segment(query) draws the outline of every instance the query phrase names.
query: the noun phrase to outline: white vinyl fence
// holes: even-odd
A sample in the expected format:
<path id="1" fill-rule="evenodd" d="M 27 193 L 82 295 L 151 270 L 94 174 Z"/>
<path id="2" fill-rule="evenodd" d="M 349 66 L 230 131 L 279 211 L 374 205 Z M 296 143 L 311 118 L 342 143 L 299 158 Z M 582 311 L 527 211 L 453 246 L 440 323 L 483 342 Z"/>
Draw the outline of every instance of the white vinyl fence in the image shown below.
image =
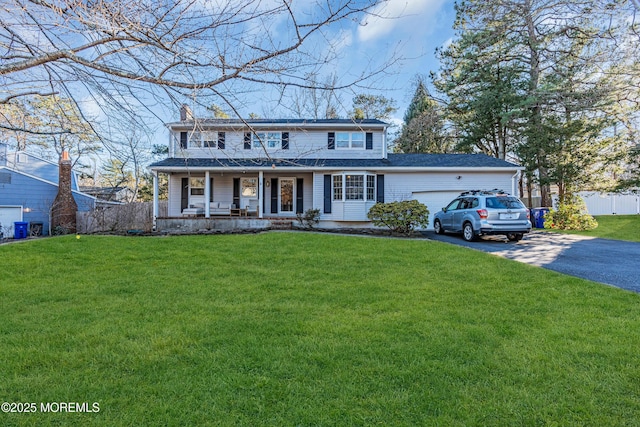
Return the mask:
<path id="1" fill-rule="evenodd" d="M 588 210 L 591 215 L 621 215 L 640 214 L 640 195 L 632 193 L 628 194 L 610 193 L 584 192 L 578 193 L 584 200 Z"/>

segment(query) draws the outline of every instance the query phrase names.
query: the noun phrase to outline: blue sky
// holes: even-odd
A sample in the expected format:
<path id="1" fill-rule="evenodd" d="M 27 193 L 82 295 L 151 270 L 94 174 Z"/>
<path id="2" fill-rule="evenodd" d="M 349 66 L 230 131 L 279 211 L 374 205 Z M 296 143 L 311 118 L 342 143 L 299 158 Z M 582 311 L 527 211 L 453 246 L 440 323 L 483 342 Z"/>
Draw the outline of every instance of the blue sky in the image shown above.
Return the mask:
<path id="1" fill-rule="evenodd" d="M 396 101 L 397 110 L 392 121 L 399 125 L 413 94 L 413 84 L 416 74 L 428 75 L 429 71 L 437 71 L 439 66 L 435 56 L 435 49 L 444 45 L 454 37 L 452 27 L 455 17 L 454 0 L 387 0 L 371 15 L 359 22 L 345 21 L 338 26 L 328 28 L 323 38 L 314 40 L 312 49 L 327 49 L 331 43 L 340 58 L 337 64 L 328 65 L 322 72 L 327 75 L 335 72 L 346 80 L 351 76 L 359 75 L 369 63 L 374 68 L 387 61 L 389 57 L 395 56 L 402 59 L 387 70 L 386 74 L 369 82 L 371 88 L 364 88 L 342 94 L 343 116 L 351 109 L 353 96 L 357 93 L 381 94 Z M 270 88 L 260 87 L 254 92 L 240 93 L 236 99 L 239 112 L 246 117 L 251 112 L 265 118 L 276 118 L 289 117 L 277 107 L 277 95 L 268 95 Z M 158 107 L 158 116 L 164 123 L 178 120 L 178 112 L 164 107 Z M 157 122 L 152 124 L 158 128 L 155 139 L 161 141 L 167 130 Z M 88 100 L 89 113 L 104 117 L 95 107 L 91 110 L 94 101 Z M 196 111 L 196 115 L 203 116 L 210 114 L 206 111 Z M 309 6 L 309 3 L 298 3 L 299 7 Z"/>
<path id="2" fill-rule="evenodd" d="M 337 63 L 327 65 L 321 72 L 320 80 L 333 73 L 337 74 L 344 83 L 361 74 L 368 67 L 375 69 L 392 57 L 402 58 L 383 75 L 368 81 L 369 88 L 358 88 L 351 92 L 345 91 L 340 95 L 344 111 L 342 115 L 351 110 L 353 95 L 361 93 L 381 94 L 396 101 L 398 109 L 394 116 L 394 122 L 401 121 L 413 94 L 413 83 L 417 74 L 428 75 L 430 71 L 437 71 L 439 66 L 435 56 L 435 49 L 444 45 L 453 37 L 452 27 L 455 17 L 454 4 L 453 0 L 387 0 L 369 16 L 359 22 L 345 21 L 339 26 L 333 26 L 324 33 L 324 38 L 316 39 L 312 48 L 317 50 L 328 49 L 332 45 L 339 58 Z M 283 110 L 278 107 L 279 96 L 275 94 L 267 102 L 269 88 L 259 88 L 257 96 L 252 96 L 241 102 L 239 110 L 244 115 L 255 113 L 264 118 L 279 118 L 272 115 L 286 116 L 290 112 L 278 113 Z M 258 99 L 262 99 L 263 105 L 258 105 Z"/>
<path id="3" fill-rule="evenodd" d="M 431 71 L 437 71 L 438 63 L 435 57 L 435 49 L 444 45 L 453 37 L 454 33 L 452 27 L 455 17 L 454 4 L 453 0 L 389 0 L 380 14 L 391 17 L 386 19 L 376 18 L 369 18 L 366 26 L 360 26 L 357 31 L 358 38 L 357 43 L 367 50 L 383 51 L 397 46 L 401 57 L 405 58 L 400 65 L 397 75 L 385 82 L 389 89 L 385 91 L 387 97 L 395 99 L 398 107 L 396 117 L 401 120 L 413 94 L 412 82 L 415 75 L 420 74 L 426 75 Z"/>
<path id="4" fill-rule="evenodd" d="M 389 70 L 389 74 L 373 82 L 375 86 L 381 88 L 380 93 L 396 101 L 398 109 L 394 118 L 401 120 L 413 94 L 412 82 L 417 74 L 427 75 L 431 71 L 437 71 L 439 66 L 435 56 L 435 49 L 444 45 L 450 41 L 454 34 L 452 27 L 455 17 L 454 4 L 453 0 L 389 0 L 375 13 L 383 17 L 371 16 L 359 24 L 353 22 L 353 27 L 343 32 L 344 43 L 341 48 L 347 63 L 346 68 L 352 67 L 355 73 L 360 63 L 390 56 L 394 53 L 404 59 Z M 351 105 L 351 99 L 344 99 L 345 104 Z"/>

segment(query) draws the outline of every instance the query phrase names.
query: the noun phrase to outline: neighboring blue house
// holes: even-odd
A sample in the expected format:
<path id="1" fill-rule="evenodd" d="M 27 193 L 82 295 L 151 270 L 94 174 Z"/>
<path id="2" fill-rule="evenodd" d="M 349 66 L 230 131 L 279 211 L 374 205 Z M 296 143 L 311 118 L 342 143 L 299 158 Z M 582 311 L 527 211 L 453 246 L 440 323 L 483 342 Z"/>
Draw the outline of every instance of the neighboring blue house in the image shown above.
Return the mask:
<path id="1" fill-rule="evenodd" d="M 42 159 L 25 152 L 8 152 L 6 144 L 0 143 L 0 222 L 6 230 L 4 234 L 13 235 L 10 231 L 13 226 L 13 221 L 21 221 L 38 224 L 42 223 L 42 233 L 46 235 L 50 234 L 50 213 L 52 204 L 58 191 L 59 167 L 57 163 Z M 73 171 L 72 176 L 72 193 L 80 211 L 87 211 L 93 209 L 96 204 L 96 199 L 79 191 L 77 172 Z M 22 212 L 21 218 L 17 217 L 21 207 Z"/>

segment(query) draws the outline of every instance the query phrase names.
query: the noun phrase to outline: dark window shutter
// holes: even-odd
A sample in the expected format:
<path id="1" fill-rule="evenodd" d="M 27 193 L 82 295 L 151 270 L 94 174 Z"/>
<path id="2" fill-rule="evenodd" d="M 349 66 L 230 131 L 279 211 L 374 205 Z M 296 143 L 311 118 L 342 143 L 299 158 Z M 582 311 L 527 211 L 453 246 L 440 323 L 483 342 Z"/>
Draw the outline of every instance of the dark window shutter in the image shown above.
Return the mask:
<path id="1" fill-rule="evenodd" d="M 302 178 L 298 178 L 297 180 L 296 178 L 296 213 L 303 213 L 304 211 L 304 205 L 303 207 L 304 199 L 303 195 L 304 191 L 303 180 Z"/>
<path id="2" fill-rule="evenodd" d="M 380 203 L 384 203 L 384 175 L 376 175 L 376 186 L 377 188 L 376 201 Z"/>
<path id="3" fill-rule="evenodd" d="M 188 133 L 186 132 L 180 132 L 180 148 L 183 149 L 187 149 Z"/>
<path id="4" fill-rule="evenodd" d="M 244 149 L 251 149 L 251 134 L 250 132 L 246 132 L 244 135 Z"/>
<path id="5" fill-rule="evenodd" d="M 284 150 L 288 150 L 289 148 L 289 132 L 283 132 L 282 135 L 282 149 Z"/>
<path id="6" fill-rule="evenodd" d="M 373 148 L 373 135 L 371 132 L 367 132 L 366 135 L 366 150 L 372 150 Z"/>
<path id="7" fill-rule="evenodd" d="M 272 178 L 271 181 L 271 213 L 278 213 L 278 179 L 276 178 Z"/>
<path id="8" fill-rule="evenodd" d="M 234 203 L 236 208 L 240 208 L 240 178 L 233 178 L 233 205 Z"/>
<path id="9" fill-rule="evenodd" d="M 189 183 L 189 179 L 187 178 L 182 178 L 181 183 L 181 210 L 188 208 L 188 199 Z"/>
<path id="10" fill-rule="evenodd" d="M 335 149 L 335 132 L 329 132 L 328 135 L 328 149 Z"/>
<path id="11" fill-rule="evenodd" d="M 327 174 L 328 175 L 324 175 L 324 213 L 331 213 L 332 202 L 331 201 L 332 183 L 332 179 L 331 175 Z"/>
<path id="12" fill-rule="evenodd" d="M 225 149 L 225 144 L 226 136 L 225 132 L 218 132 L 218 149 Z"/>
<path id="13" fill-rule="evenodd" d="M 214 190 L 213 192 L 214 184 L 214 179 L 212 178 L 210 178 L 210 189 L 209 187 L 210 193 L 210 202 L 213 202 L 214 200 Z"/>

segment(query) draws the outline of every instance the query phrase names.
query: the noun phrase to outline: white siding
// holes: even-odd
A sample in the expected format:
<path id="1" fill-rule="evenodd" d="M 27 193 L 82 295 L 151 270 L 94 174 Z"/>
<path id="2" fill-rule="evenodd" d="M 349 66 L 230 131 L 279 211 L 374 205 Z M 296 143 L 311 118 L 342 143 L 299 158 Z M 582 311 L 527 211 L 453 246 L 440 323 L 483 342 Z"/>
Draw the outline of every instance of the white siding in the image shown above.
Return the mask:
<path id="1" fill-rule="evenodd" d="M 485 172 L 463 173 L 454 171 L 450 172 L 432 172 L 398 173 L 379 171 L 371 171 L 371 173 L 384 174 L 385 202 L 415 199 L 427 205 L 430 211 L 430 221 L 429 228 L 432 228 L 432 216 L 449 202 L 463 191 L 478 189 L 489 189 L 500 188 L 510 193 L 511 189 L 513 171 L 501 172 Z M 354 202 L 332 202 L 332 211 L 329 215 L 323 212 L 324 200 L 324 173 L 316 173 L 314 206 L 322 211 L 321 219 L 329 221 L 367 221 L 366 214 L 374 203 Z"/>
<path id="2" fill-rule="evenodd" d="M 288 159 L 295 158 L 383 158 L 384 133 L 380 130 L 364 130 L 373 134 L 373 150 L 359 149 L 327 149 L 328 130 L 317 130 L 301 131 L 289 131 L 289 150 L 244 149 L 244 131 L 226 131 L 225 149 L 209 148 L 196 148 L 180 149 L 179 142 L 179 132 L 172 134 L 177 137 L 171 138 L 175 146 L 175 157 L 194 158 L 233 158 L 238 159 L 271 157 Z"/>
<path id="3" fill-rule="evenodd" d="M 385 201 L 404 200 L 415 199 L 426 205 L 429 210 L 429 229 L 433 228 L 433 217 L 435 213 L 464 191 L 473 190 L 489 190 L 497 188 L 511 193 L 513 171 L 499 172 L 475 172 L 471 173 L 451 171 L 453 172 L 421 173 L 407 173 L 385 174 Z"/>
<path id="4" fill-rule="evenodd" d="M 213 180 L 213 200 L 219 202 L 225 202 L 232 203 L 233 199 L 233 178 L 253 177 L 258 178 L 258 174 L 226 173 L 212 172 L 209 177 Z M 167 216 L 181 216 L 181 184 L 182 178 L 189 178 L 188 174 L 172 174 L 169 176 L 168 209 Z M 283 178 L 292 177 L 298 179 L 303 179 L 303 211 L 313 208 L 313 177 L 311 173 L 305 174 L 264 174 L 265 182 L 270 182 L 272 178 Z M 271 196 L 272 186 L 266 187 L 264 187 L 265 209 L 265 216 L 271 216 Z M 189 204 L 204 202 L 203 196 L 190 196 Z M 204 177 L 204 172 L 190 175 L 194 177 Z M 294 213 L 289 216 L 295 215 L 295 211 Z"/>

